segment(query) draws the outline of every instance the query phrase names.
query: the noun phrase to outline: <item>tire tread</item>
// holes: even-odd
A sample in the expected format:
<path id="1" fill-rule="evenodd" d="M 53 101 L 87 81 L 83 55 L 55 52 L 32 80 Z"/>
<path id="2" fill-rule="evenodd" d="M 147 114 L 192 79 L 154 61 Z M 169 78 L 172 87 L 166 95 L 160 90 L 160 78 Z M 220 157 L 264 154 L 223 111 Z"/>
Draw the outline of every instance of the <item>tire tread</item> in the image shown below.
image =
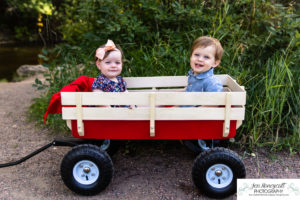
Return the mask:
<path id="1" fill-rule="evenodd" d="M 83 144 L 74 147 L 66 154 L 62 161 L 61 166 L 61 175 L 62 179 L 68 188 L 77 193 L 83 195 L 94 195 L 100 192 L 106 188 L 110 182 L 112 178 L 113 174 L 113 165 L 112 161 L 107 153 L 99 148 L 98 146 L 90 144 Z M 89 159 L 96 163 L 100 169 L 101 176 L 99 180 L 95 183 L 91 184 L 91 186 L 85 186 L 77 183 L 73 177 L 72 173 L 74 165 L 77 162 L 81 159 L 82 160 L 86 158 Z"/>
<path id="2" fill-rule="evenodd" d="M 216 147 L 204 152 L 200 153 L 195 160 L 193 166 L 192 172 L 192 176 L 194 183 L 200 191 L 206 194 L 207 196 L 215 198 L 223 198 L 228 196 L 236 192 L 236 178 L 243 178 L 246 176 L 246 172 L 244 164 L 240 158 L 239 158 L 238 154 L 231 150 L 221 147 Z M 230 167 L 234 174 L 234 179 L 232 185 L 227 186 L 223 189 L 218 189 L 214 188 L 208 184 L 205 177 L 206 171 L 213 163 L 223 162 Z"/>

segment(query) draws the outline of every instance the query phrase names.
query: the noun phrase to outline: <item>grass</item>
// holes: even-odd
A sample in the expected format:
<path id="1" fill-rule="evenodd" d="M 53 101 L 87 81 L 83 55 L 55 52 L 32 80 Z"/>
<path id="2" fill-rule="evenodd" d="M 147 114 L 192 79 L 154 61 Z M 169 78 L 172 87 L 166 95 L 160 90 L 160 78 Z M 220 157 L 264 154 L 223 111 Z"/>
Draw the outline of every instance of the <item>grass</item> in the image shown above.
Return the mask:
<path id="1" fill-rule="evenodd" d="M 295 108 L 297 105 L 293 104 L 289 101 L 291 97 L 296 99 L 295 87 L 294 83 L 296 77 L 294 77 L 290 69 L 290 63 L 287 62 L 284 55 L 274 55 L 272 58 L 268 59 L 264 68 L 265 73 L 264 76 L 260 75 L 255 77 L 248 83 L 250 87 L 246 85 L 247 95 L 248 93 L 246 109 L 246 118 L 242 130 L 243 134 L 248 134 L 249 143 L 251 147 L 257 146 L 271 146 L 276 149 L 276 147 L 283 146 L 289 147 L 291 152 L 300 148 L 300 132 L 297 133 L 297 125 L 299 122 L 299 116 Z"/>

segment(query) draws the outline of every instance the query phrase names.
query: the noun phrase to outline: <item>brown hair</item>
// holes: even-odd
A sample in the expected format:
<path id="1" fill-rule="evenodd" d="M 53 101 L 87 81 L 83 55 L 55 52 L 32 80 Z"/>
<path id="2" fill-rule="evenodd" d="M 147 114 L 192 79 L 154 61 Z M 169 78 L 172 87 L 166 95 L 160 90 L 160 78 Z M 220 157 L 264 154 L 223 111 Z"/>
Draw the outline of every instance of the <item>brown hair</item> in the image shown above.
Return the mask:
<path id="1" fill-rule="evenodd" d="M 196 48 L 202 47 L 213 46 L 214 46 L 216 50 L 215 55 L 215 60 L 221 60 L 223 53 L 223 49 L 221 43 L 216 39 L 211 37 L 205 36 L 203 36 L 198 38 L 193 42 L 191 50 L 191 56 L 193 52 Z"/>
<path id="2" fill-rule="evenodd" d="M 118 49 L 121 53 L 122 61 L 123 63 L 123 56 L 124 58 L 123 52 L 120 46 L 116 44 L 115 47 L 116 45 L 116 49 Z M 102 60 L 104 60 L 110 53 L 111 52 L 116 50 L 108 50 L 110 51 L 106 51 Z M 105 47 L 105 43 L 104 45 L 102 45 L 99 47 L 97 48 L 104 48 Z M 95 61 L 99 60 L 102 61 L 100 59 L 95 56 Z"/>

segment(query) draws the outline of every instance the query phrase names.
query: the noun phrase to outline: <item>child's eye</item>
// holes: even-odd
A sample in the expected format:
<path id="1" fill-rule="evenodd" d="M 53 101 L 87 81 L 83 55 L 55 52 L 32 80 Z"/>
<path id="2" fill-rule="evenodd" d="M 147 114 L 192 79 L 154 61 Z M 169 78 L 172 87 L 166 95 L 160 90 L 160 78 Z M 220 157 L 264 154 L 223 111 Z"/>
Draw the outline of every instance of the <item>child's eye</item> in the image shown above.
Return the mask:
<path id="1" fill-rule="evenodd" d="M 211 57 L 207 56 L 204 56 L 205 59 L 209 59 Z"/>
<path id="2" fill-rule="evenodd" d="M 110 64 L 110 62 L 108 61 L 106 62 L 104 63 L 106 64 Z"/>
<path id="3" fill-rule="evenodd" d="M 120 62 L 116 62 L 117 65 L 118 63 L 118 65 L 122 63 Z"/>
<path id="4" fill-rule="evenodd" d="M 197 54 L 193 54 L 197 57 L 201 56 L 200 55 L 196 53 Z"/>

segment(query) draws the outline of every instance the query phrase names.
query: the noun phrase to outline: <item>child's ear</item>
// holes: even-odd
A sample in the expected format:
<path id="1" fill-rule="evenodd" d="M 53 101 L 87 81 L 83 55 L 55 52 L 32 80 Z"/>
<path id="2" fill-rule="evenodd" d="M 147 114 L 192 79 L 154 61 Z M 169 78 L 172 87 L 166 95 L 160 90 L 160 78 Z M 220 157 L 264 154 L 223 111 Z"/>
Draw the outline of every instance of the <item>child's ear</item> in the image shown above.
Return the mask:
<path id="1" fill-rule="evenodd" d="M 96 62 L 96 65 L 99 70 L 101 70 L 100 67 L 100 61 L 99 58 Z"/>
<path id="2" fill-rule="evenodd" d="M 220 60 L 215 60 L 215 64 L 211 67 L 215 67 L 214 68 L 218 66 L 220 64 Z"/>

